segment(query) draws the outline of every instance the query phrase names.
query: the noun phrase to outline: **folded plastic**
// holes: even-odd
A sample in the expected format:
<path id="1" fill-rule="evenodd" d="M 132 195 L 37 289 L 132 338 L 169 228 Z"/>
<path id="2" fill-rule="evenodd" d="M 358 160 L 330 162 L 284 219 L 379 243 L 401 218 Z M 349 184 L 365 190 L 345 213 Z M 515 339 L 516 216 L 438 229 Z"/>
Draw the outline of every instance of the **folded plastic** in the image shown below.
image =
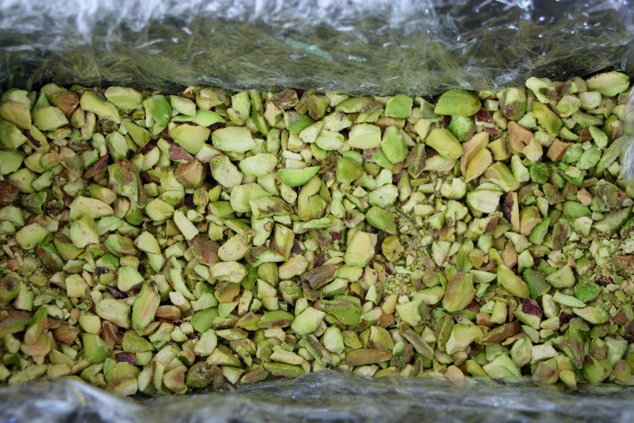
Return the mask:
<path id="1" fill-rule="evenodd" d="M 52 81 L 67 84 L 103 85 L 114 83 L 164 90 L 184 85 L 215 85 L 231 89 L 284 87 L 380 94 L 432 95 L 456 86 L 478 89 L 520 84 L 531 75 L 561 79 L 574 74 L 583 75 L 612 67 L 634 74 L 634 8 L 624 0 L 551 1 L 547 0 L 332 0 L 309 1 L 295 0 L 107 0 L 96 2 L 77 0 L 0 0 L 0 87 L 29 87 Z"/>
<path id="2" fill-rule="evenodd" d="M 404 423 L 425 421 L 441 422 L 500 422 L 504 421 L 577 423 L 583 421 L 619 423 L 631 422 L 634 418 L 633 389 L 606 385 L 599 387 L 585 387 L 576 392 L 564 392 L 555 388 L 548 388 L 525 385 L 511 387 L 493 382 L 455 381 L 428 379 L 397 379 L 389 378 L 373 380 L 332 371 L 325 371 L 307 375 L 291 381 L 281 380 L 246 386 L 239 391 L 220 392 L 178 397 L 143 399 L 136 402 L 111 395 L 84 383 L 73 381 L 59 381 L 37 382 L 0 390 L 0 421 L 57 422 L 117 422 L 122 423 L 148 421 L 158 423 L 235 422 L 248 423 L 271 422 L 360 422 L 397 421 Z"/>

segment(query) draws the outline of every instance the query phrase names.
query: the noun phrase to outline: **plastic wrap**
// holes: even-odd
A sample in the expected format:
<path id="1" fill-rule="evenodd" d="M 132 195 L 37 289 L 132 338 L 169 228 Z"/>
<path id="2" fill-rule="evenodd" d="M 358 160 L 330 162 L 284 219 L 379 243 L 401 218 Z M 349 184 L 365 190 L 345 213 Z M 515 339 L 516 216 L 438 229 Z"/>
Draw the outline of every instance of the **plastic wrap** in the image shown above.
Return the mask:
<path id="1" fill-rule="evenodd" d="M 550 1 L 512 0 L 346 0 L 218 0 L 166 1 L 0 0 L 0 88 L 19 87 L 31 88 L 52 81 L 64 84 L 104 85 L 119 84 L 169 91 L 188 85 L 214 85 L 229 89 L 286 87 L 371 94 L 405 93 L 430 96 L 452 87 L 488 88 L 521 84 L 528 76 L 543 76 L 558 80 L 614 67 L 634 76 L 634 7 L 629 0 Z M 633 390 L 606 385 L 572 392 L 523 385 L 510 387 L 494 383 L 396 379 L 370 380 L 328 371 L 289 381 L 274 381 L 243 387 L 238 391 L 209 393 L 183 397 L 125 400 L 76 381 L 48 381 L 0 389 L 0 421 L 12 422 L 143 421 L 166 422 L 229 421 L 233 422 L 328 421 L 352 422 L 375 421 L 585 421 L 628 422 L 634 420 Z M 627 151 L 625 163 L 633 162 L 634 152 Z M 631 177 L 634 173 L 626 164 L 625 175 Z M 634 121 L 628 132 L 634 134 Z"/>
<path id="2" fill-rule="evenodd" d="M 196 422 L 373 422 L 396 421 L 404 423 L 425 421 L 436 422 L 590 422 L 628 423 L 634 420 L 634 405 L 631 400 L 634 393 L 630 388 L 603 387 L 599 388 L 585 388 L 577 392 L 565 393 L 553 388 L 525 386 L 506 387 L 500 384 L 469 381 L 456 382 L 430 379 L 386 379 L 372 380 L 331 371 L 326 371 L 307 375 L 292 381 L 266 382 L 244 387 L 239 391 L 166 398 L 162 397 L 136 402 L 112 396 L 86 384 L 72 381 L 43 382 L 0 390 L 0 420 L 8 422 L 28 421 L 32 423 L 47 422 L 117 422 L 121 423 L 147 421 L 157 423 Z"/>
<path id="3" fill-rule="evenodd" d="M 62 0 L 0 0 L 0 86 L 5 87 L 29 87 L 51 81 L 97 85 L 116 83 L 168 90 L 180 85 L 210 84 L 231 89 L 249 87 L 261 88 L 284 87 L 361 93 L 431 95 L 451 87 L 488 88 L 521 83 L 530 75 L 561 79 L 573 74 L 583 75 L 614 66 L 634 75 L 634 8 L 629 0 L 452 0 L 323 0 L 313 1 L 291 0 L 108 0 L 104 1 Z"/>

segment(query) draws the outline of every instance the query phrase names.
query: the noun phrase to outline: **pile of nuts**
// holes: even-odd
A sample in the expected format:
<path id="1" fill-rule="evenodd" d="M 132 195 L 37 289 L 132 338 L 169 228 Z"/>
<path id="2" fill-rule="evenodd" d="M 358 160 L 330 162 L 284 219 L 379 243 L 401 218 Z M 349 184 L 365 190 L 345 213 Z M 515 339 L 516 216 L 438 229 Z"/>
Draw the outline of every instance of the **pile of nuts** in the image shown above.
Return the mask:
<path id="1" fill-rule="evenodd" d="M 585 80 L 577 77 L 561 83 L 533 77 L 522 87 L 473 92 L 454 88 L 433 101 L 401 95 L 383 97 L 294 91 L 226 93 L 217 88 L 190 88 L 175 96 L 120 87 L 96 89 L 48 84 L 38 91 L 10 90 L 1 97 L 0 111 L 0 382 L 14 384 L 40 378 L 76 377 L 119 394 L 183 393 L 198 388 L 216 389 L 278 377 L 294 377 L 328 368 L 369 376 L 488 378 L 512 382 L 530 379 L 541 384 L 615 383 L 634 385 L 634 250 L 633 185 L 621 179 L 621 161 L 632 135 L 625 130 L 634 118 L 627 102 L 632 92 L 628 75 L 608 71 Z"/>

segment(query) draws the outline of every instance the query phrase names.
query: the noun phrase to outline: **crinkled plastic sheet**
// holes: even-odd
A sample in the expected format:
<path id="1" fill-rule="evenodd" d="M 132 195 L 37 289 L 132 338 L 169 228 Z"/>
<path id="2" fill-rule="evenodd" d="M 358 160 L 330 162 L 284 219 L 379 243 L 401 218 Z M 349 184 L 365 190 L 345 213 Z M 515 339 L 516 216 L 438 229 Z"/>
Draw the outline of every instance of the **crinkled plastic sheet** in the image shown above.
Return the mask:
<path id="1" fill-rule="evenodd" d="M 615 68 L 634 76 L 634 7 L 629 0 L 497 0 L 312 0 L 129 0 L 91 1 L 77 0 L 0 0 L 0 89 L 37 86 L 49 82 L 91 85 L 122 84 L 167 91 L 190 85 L 214 85 L 229 89 L 286 87 L 355 93 L 433 95 L 452 87 L 487 88 L 521 84 L 530 75 L 559 79 Z M 634 390 L 607 385 L 568 393 L 544 387 L 514 386 L 468 381 L 461 383 L 433 380 L 383 379 L 375 381 L 329 371 L 305 376 L 293 381 L 274 381 L 243 387 L 239 391 L 133 401 L 111 396 L 98 389 L 73 381 L 52 381 L 0 388 L 0 422 L 63 422 L 179 422 L 220 421 L 243 422 L 322 421 L 353 422 L 377 421 L 506 422 L 561 421 L 634 422 Z"/>
<path id="2" fill-rule="evenodd" d="M 628 423 L 634 421 L 634 408 L 631 389 L 605 386 L 600 388 L 586 388 L 585 392 L 563 392 L 554 388 L 523 386 L 508 387 L 494 383 L 458 382 L 428 379 L 386 379 L 372 380 L 330 371 L 324 371 L 307 375 L 292 381 L 267 382 L 245 387 L 238 391 L 180 397 L 158 398 L 137 402 L 112 396 L 86 384 L 73 381 L 43 382 L 0 390 L 0 420 L 7 422 L 55 423 L 60 422 L 115 422 L 120 423 L 150 421 L 157 423 L 240 422 L 250 423 L 271 422 L 422 422 L 557 422 L 568 423 L 591 422 Z"/>
<path id="3" fill-rule="evenodd" d="M 116 83 L 166 90 L 183 85 L 210 84 L 231 89 L 285 87 L 377 94 L 402 93 L 432 95 L 450 87 L 489 88 L 523 82 L 530 74 L 560 79 L 573 74 L 586 74 L 612 67 L 634 74 L 634 7 L 629 0 L 207 0 L 0 0 L 0 83 L 1 87 L 30 86 L 52 81 L 93 85 Z"/>

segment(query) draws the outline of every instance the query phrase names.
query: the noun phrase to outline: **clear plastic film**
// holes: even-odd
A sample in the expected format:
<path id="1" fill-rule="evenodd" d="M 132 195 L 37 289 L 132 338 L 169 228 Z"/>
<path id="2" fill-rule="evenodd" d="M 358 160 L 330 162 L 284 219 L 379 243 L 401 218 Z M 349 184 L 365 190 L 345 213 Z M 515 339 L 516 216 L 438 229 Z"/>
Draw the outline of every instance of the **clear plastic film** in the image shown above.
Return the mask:
<path id="1" fill-rule="evenodd" d="M 483 89 L 522 83 L 529 75 L 563 79 L 573 74 L 583 75 L 612 67 L 634 74 L 634 8 L 628 0 L 452 0 L 351 0 L 343 2 L 336 0 L 187 0 L 109 0 L 90 3 L 82 0 L 0 0 L 0 82 L 2 87 L 27 87 L 53 81 L 65 84 L 78 83 L 88 85 L 129 84 L 168 91 L 176 86 L 210 84 L 230 89 L 286 87 L 355 93 L 433 95 L 452 87 Z"/>
<path id="2" fill-rule="evenodd" d="M 121 423 L 151 421 L 156 423 L 199 422 L 369 422 L 398 421 L 403 423 L 424 421 L 443 422 L 596 422 L 625 423 L 634 420 L 634 406 L 631 400 L 634 393 L 631 389 L 605 386 L 598 388 L 586 387 L 574 393 L 564 393 L 557 389 L 531 386 L 504 386 L 493 382 L 455 381 L 428 379 L 398 379 L 388 378 L 373 380 L 332 371 L 325 371 L 307 375 L 291 381 L 271 381 L 243 387 L 240 391 L 221 392 L 180 397 L 159 397 L 135 402 L 110 395 L 83 383 L 72 381 L 43 382 L 0 390 L 0 419 L 9 422 L 117 422 Z"/>
<path id="3" fill-rule="evenodd" d="M 50 82 L 96 86 L 118 84 L 171 92 L 189 85 L 216 85 L 230 90 L 248 88 L 271 89 L 282 87 L 383 95 L 397 93 L 432 96 L 450 88 L 487 89 L 520 84 L 532 75 L 561 81 L 572 75 L 587 75 L 606 69 L 618 69 L 634 77 L 634 8 L 629 0 L 497 0 L 346 0 L 216 0 L 166 1 L 0 0 L 0 90 L 16 87 L 31 88 Z M 69 421 L 166 422 L 187 421 L 346 421 L 591 421 L 628 422 L 634 420 L 633 391 L 608 385 L 566 393 L 554 388 L 414 379 L 388 379 L 374 380 L 328 371 L 289 381 L 270 381 L 228 392 L 213 392 L 184 397 L 126 400 L 74 381 L 42 382 L 0 389 L 0 421 Z M 625 179 L 634 179 L 634 151 L 626 147 L 623 172 Z M 631 102 L 623 136 L 634 137 L 634 98 Z"/>

